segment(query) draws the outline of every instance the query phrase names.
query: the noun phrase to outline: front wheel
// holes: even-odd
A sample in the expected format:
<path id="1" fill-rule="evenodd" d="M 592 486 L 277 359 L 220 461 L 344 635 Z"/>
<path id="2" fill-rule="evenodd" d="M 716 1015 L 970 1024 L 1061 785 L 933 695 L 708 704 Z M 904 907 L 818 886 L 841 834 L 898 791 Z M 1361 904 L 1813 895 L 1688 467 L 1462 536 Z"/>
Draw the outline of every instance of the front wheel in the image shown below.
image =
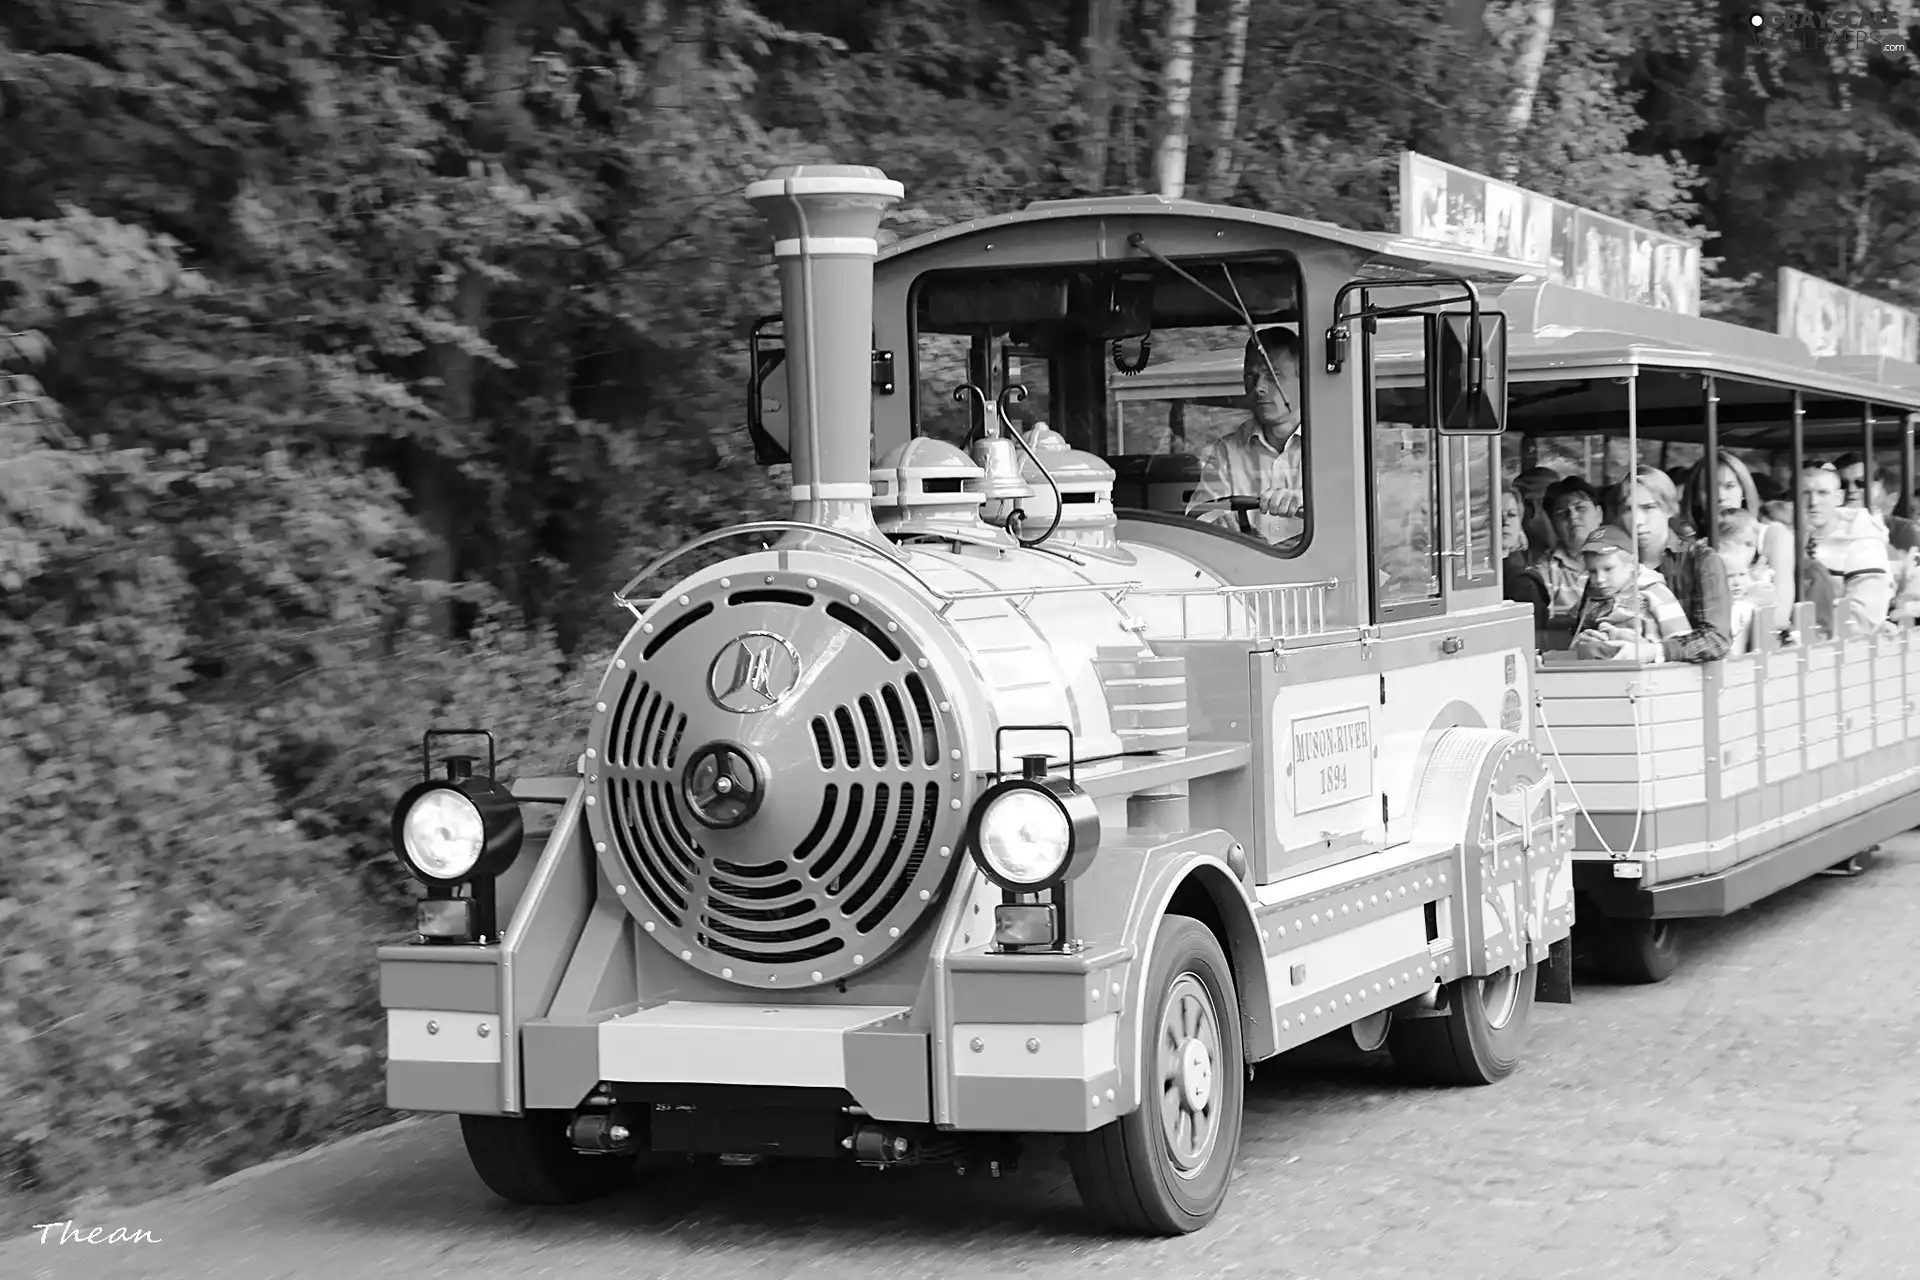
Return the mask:
<path id="1" fill-rule="evenodd" d="M 1444 1011 L 1427 1016 L 1394 1018 L 1388 1030 L 1388 1046 L 1397 1066 L 1410 1074 L 1449 1085 L 1487 1085 L 1511 1075 L 1524 1047 L 1537 984 L 1537 964 L 1523 968 L 1507 968 L 1486 977 L 1469 976 L 1447 984 L 1440 993 Z"/>
<path id="2" fill-rule="evenodd" d="M 1155 943 L 1140 1026 L 1141 1106 L 1092 1133 L 1067 1137 L 1067 1156 L 1081 1200 L 1092 1213 L 1119 1229 L 1140 1234 L 1181 1235 L 1209 1224 L 1226 1198 L 1238 1152 L 1243 1118 L 1245 1075 L 1236 988 L 1225 956 L 1214 934 L 1194 918 L 1169 915 Z"/>
<path id="3" fill-rule="evenodd" d="M 638 1164 L 637 1155 L 584 1154 L 575 1150 L 568 1138 L 569 1113 L 562 1111 L 531 1111 L 519 1116 L 460 1116 L 462 1135 L 472 1165 L 484 1184 L 497 1195 L 519 1204 L 554 1206 L 580 1203 L 617 1191 L 630 1182 Z"/>

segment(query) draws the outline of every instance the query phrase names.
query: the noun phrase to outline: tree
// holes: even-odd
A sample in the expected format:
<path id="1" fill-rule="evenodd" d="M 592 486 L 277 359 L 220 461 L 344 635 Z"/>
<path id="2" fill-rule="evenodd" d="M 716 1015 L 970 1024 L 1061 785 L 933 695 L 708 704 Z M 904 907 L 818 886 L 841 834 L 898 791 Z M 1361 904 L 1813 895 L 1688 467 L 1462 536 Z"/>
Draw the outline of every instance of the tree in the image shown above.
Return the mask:
<path id="1" fill-rule="evenodd" d="M 1215 133 L 1215 144 L 1210 163 L 1210 179 L 1207 195 L 1211 201 L 1222 202 L 1230 200 L 1237 181 L 1236 150 L 1236 132 L 1239 120 L 1240 88 L 1244 74 L 1252 5 L 1252 0 L 1229 0 L 1227 15 L 1227 51 L 1220 78 L 1218 97 L 1218 121 Z"/>
<path id="2" fill-rule="evenodd" d="M 1185 190 L 1196 12 L 1196 0 L 1168 0 L 1167 23 L 1169 50 L 1163 76 L 1163 95 L 1166 118 L 1165 131 L 1158 151 L 1156 167 L 1157 183 L 1160 194 L 1169 198 L 1180 198 Z"/>

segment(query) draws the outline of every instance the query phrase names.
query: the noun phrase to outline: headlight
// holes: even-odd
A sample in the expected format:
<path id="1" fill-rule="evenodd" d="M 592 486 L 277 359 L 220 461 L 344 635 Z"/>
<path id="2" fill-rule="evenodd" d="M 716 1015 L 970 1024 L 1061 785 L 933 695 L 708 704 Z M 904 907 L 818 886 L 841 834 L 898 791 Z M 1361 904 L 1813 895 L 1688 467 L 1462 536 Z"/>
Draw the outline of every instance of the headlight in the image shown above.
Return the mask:
<path id="1" fill-rule="evenodd" d="M 470 872 L 484 850 L 485 830 L 479 810 L 467 796 L 451 788 L 438 788 L 421 795 L 406 813 L 402 831 L 404 856 L 409 863 L 437 879 L 455 880 Z"/>
<path id="2" fill-rule="evenodd" d="M 395 852 L 415 877 L 431 885 L 450 885 L 501 874 L 518 855 L 524 827 L 517 800 L 504 788 L 486 777 L 469 777 L 458 780 L 436 780 L 420 783 L 403 795 L 392 818 L 392 836 Z"/>
<path id="3" fill-rule="evenodd" d="M 1083 871 L 1098 845 L 1099 823 L 1095 801 L 1072 782 L 1056 778 L 1020 778 L 1001 782 L 988 790 L 977 803 L 970 818 L 966 841 L 970 852 L 986 876 L 1005 889 L 1023 893 L 1037 892 L 1072 879 Z"/>

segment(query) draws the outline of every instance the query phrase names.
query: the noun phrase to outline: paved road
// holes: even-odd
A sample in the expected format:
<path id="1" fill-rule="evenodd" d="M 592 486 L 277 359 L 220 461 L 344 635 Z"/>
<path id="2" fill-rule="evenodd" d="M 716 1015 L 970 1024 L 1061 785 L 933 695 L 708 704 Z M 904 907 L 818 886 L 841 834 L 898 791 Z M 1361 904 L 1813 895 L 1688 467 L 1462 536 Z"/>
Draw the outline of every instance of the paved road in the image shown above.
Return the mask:
<path id="1" fill-rule="evenodd" d="M 1263 1280 L 1541 1280 L 1621 1276 L 1892 1280 L 1920 1274 L 1920 1075 L 1913 1067 L 1920 1030 L 1920 837 L 1891 844 L 1862 879 L 1816 878 L 1737 918 L 1697 925 L 1688 966 L 1661 988 L 1580 987 L 1574 1005 L 1537 1008 L 1535 1048 L 1516 1076 L 1488 1090 L 1434 1090 L 1401 1085 L 1382 1064 L 1316 1049 L 1262 1067 L 1254 1087 L 1237 1190 L 1213 1229 L 1182 1242 L 1103 1240 L 1081 1217 L 1063 1166 L 1050 1155 L 997 1182 L 923 1170 L 885 1174 L 811 1167 L 692 1171 L 613 1202 L 553 1213 L 501 1206 L 470 1175 L 454 1127 L 441 1118 L 403 1126 L 173 1199 L 75 1225 L 145 1229 L 161 1241 L 134 1245 L 39 1244 L 33 1237 L 0 1248 L 0 1277 L 310 1280 L 326 1277 L 591 1277 L 989 1280 L 1000 1277 L 1260 1276 Z"/>

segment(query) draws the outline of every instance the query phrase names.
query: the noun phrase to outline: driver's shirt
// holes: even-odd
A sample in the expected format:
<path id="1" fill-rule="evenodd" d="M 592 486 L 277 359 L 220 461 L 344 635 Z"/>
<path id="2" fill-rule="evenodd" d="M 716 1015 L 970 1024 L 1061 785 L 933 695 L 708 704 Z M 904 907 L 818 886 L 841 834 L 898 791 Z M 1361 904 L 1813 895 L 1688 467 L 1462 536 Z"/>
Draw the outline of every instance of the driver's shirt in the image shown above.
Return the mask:
<path id="1" fill-rule="evenodd" d="M 1235 496 L 1259 498 L 1276 487 L 1303 499 L 1302 428 L 1296 428 L 1283 447 L 1276 450 L 1252 416 L 1241 428 L 1209 445 L 1202 455 L 1200 481 L 1189 501 L 1188 515 L 1235 530 L 1239 529 L 1239 515 L 1229 510 L 1194 511 L 1194 506 Z M 1278 543 L 1299 536 L 1306 528 L 1303 516 L 1280 517 L 1252 511 L 1249 518 L 1255 530 L 1270 543 Z"/>

